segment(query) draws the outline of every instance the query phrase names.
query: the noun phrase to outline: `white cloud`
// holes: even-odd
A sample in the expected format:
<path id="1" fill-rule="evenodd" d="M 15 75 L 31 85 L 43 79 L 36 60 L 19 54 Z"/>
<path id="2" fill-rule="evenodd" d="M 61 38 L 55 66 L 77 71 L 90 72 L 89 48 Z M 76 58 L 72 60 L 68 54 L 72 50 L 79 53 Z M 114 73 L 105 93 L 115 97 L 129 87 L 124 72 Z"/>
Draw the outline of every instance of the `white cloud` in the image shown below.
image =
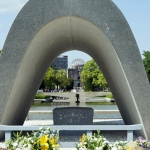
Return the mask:
<path id="1" fill-rule="evenodd" d="M 25 4 L 28 0 L 1 0 L 0 3 L 0 13 L 12 12 L 16 12 L 20 10 Z"/>

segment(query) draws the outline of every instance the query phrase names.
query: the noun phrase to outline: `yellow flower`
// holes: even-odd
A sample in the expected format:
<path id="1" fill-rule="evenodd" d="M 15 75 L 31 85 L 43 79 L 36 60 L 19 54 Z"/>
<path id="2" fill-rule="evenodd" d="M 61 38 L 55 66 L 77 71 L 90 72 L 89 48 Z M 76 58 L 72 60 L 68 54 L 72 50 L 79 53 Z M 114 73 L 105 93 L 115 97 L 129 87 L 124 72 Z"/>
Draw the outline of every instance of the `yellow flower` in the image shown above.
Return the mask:
<path id="1" fill-rule="evenodd" d="M 83 143 L 86 139 L 87 137 L 84 133 L 80 139 L 81 140 L 79 141 Z"/>
<path id="2" fill-rule="evenodd" d="M 55 139 L 55 143 L 58 143 L 59 140 L 59 136 L 56 136 Z"/>
<path id="3" fill-rule="evenodd" d="M 41 143 L 46 143 L 48 140 L 48 135 L 44 135 L 46 136 L 41 136 L 39 140 L 40 143 L 43 144 Z"/>
<path id="4" fill-rule="evenodd" d="M 46 136 L 41 136 L 38 141 L 39 141 L 40 145 L 40 149 L 43 150 L 48 150 L 49 146 L 48 142 L 47 144 L 48 139 L 48 135 L 44 135 Z"/>
<path id="5" fill-rule="evenodd" d="M 58 136 L 56 137 L 52 137 L 50 140 L 50 142 L 53 148 L 58 148 L 59 147 L 58 143 L 57 145 L 59 137 Z"/>
<path id="6" fill-rule="evenodd" d="M 53 148 L 59 148 L 59 145 L 57 144 L 52 145 Z"/>
<path id="7" fill-rule="evenodd" d="M 127 150 L 132 150 L 132 148 L 127 148 Z"/>
<path id="8" fill-rule="evenodd" d="M 40 144 L 40 149 L 43 150 L 48 150 L 49 148 L 49 144 L 47 143 L 42 143 L 44 144 Z"/>
<path id="9" fill-rule="evenodd" d="M 55 142 L 54 138 L 52 138 L 51 137 L 50 142 L 53 146 L 55 143 Z"/>

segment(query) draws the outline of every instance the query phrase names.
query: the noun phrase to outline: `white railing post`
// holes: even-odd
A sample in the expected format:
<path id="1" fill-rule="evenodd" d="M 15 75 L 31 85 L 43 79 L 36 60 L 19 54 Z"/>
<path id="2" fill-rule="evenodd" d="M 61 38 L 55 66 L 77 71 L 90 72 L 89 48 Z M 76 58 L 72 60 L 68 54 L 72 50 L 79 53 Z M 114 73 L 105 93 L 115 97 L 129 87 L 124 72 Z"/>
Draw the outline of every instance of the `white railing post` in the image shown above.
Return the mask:
<path id="1" fill-rule="evenodd" d="M 87 136 L 91 136 L 92 135 L 92 131 L 90 130 L 87 131 Z"/>
<path id="2" fill-rule="evenodd" d="M 9 140 L 10 138 L 11 140 L 11 131 L 5 131 L 5 141 Z"/>
<path id="3" fill-rule="evenodd" d="M 127 140 L 128 142 L 132 140 L 133 140 L 133 130 L 128 130 L 127 133 Z"/>

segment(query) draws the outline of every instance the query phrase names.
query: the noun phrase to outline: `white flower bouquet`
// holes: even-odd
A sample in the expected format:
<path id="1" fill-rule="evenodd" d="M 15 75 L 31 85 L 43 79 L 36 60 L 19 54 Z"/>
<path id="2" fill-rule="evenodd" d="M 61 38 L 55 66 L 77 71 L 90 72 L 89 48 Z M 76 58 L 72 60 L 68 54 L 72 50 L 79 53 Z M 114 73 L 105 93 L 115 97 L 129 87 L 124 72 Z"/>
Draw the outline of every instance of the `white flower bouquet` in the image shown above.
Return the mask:
<path id="1" fill-rule="evenodd" d="M 7 148 L 9 150 L 51 150 L 55 149 L 55 150 L 59 149 L 59 143 L 58 145 L 59 136 L 59 132 L 58 130 L 54 131 L 49 128 L 45 128 L 43 127 L 39 129 L 40 130 L 36 132 L 32 132 L 32 134 L 27 133 L 27 134 L 25 137 L 21 132 L 14 134 L 14 137 L 7 141 L 6 140 Z"/>
<path id="2" fill-rule="evenodd" d="M 109 149 L 108 150 L 110 149 L 108 140 L 105 138 L 103 137 L 105 136 L 100 135 L 100 131 L 98 129 L 97 134 L 93 134 L 95 135 L 89 137 L 84 134 L 82 136 L 79 141 L 79 142 L 76 146 L 77 150 L 104 150 L 105 148 L 105 150 Z"/>
<path id="3" fill-rule="evenodd" d="M 139 137 L 139 138 L 136 139 L 138 140 L 127 142 L 128 141 L 123 141 L 117 140 L 117 141 L 112 143 L 107 140 L 107 139 L 103 137 L 105 136 L 100 135 L 100 131 L 98 129 L 97 133 L 99 134 L 94 134 L 94 135 L 89 137 L 84 134 L 82 136 L 80 139 L 78 144 L 76 144 L 76 149 L 79 150 L 148 150 L 150 147 L 150 142 L 149 142 L 143 138 Z"/>
<path id="4" fill-rule="evenodd" d="M 111 150 L 127 150 L 127 141 L 121 141 L 117 140 L 117 141 L 113 143 L 110 147 L 111 147 Z"/>

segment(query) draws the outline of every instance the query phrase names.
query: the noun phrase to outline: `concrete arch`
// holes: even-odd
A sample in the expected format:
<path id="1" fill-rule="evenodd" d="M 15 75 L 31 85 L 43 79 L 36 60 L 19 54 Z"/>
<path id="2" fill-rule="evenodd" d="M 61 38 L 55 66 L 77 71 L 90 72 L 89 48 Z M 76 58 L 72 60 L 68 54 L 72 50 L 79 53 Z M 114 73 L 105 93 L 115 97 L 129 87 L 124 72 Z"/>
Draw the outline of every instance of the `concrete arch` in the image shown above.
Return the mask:
<path id="1" fill-rule="evenodd" d="M 46 71 L 50 63 L 60 54 L 66 51 L 76 49 L 85 52 L 93 57 L 100 67 L 104 74 L 112 91 L 122 116 L 126 124 L 132 124 L 141 123 L 143 126 L 143 131 L 136 132 L 150 139 L 149 116 L 150 112 L 149 105 L 150 90 L 146 74 L 144 69 L 139 51 L 135 40 L 129 25 L 120 11 L 111 0 L 94 0 L 96 1 L 88 0 L 54 0 L 46 0 L 42 1 L 38 0 L 30 0 L 24 7 L 18 15 L 11 28 L 5 43 L 0 61 L 0 93 L 1 97 L 0 102 L 0 114 L 1 124 L 16 125 L 22 125 L 28 112 L 35 94 Z"/>

